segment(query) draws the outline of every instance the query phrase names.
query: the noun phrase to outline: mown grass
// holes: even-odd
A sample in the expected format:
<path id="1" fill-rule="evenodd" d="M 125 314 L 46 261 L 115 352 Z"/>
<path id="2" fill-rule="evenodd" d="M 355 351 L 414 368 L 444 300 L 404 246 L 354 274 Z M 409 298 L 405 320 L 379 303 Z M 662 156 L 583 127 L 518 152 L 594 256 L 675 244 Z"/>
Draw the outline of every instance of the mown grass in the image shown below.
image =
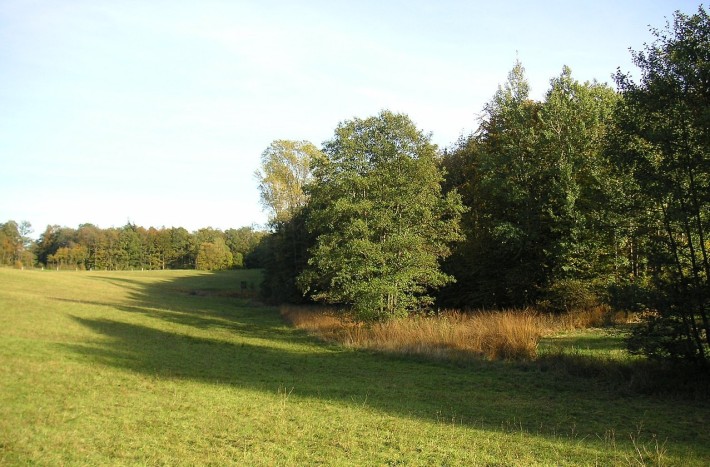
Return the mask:
<path id="1" fill-rule="evenodd" d="M 134 272 L 86 272 L 22 271 L 0 269 L 0 465 L 30 464 L 309 465 L 585 465 L 670 464 L 707 465 L 710 460 L 710 438 L 706 424 L 710 411 L 706 401 L 618 393 L 595 381 L 519 364 L 474 360 L 463 362 L 437 361 L 370 351 L 358 351 L 322 342 L 284 323 L 277 309 L 258 306 L 241 289 L 241 281 L 259 280 L 251 270 L 211 274 L 186 271 Z"/>

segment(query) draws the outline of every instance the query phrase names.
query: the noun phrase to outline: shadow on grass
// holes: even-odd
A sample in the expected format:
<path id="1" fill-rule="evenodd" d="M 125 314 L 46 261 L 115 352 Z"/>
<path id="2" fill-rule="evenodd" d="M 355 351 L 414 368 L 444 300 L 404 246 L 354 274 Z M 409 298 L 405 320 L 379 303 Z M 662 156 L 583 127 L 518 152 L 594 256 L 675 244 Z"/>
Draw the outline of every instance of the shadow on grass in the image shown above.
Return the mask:
<path id="1" fill-rule="evenodd" d="M 136 280 L 96 277 L 127 287 L 132 304 L 92 303 L 112 307 L 121 312 L 151 318 L 144 320 L 73 317 L 76 321 L 103 338 L 94 342 L 65 346 L 90 361 L 143 374 L 229 385 L 276 394 L 282 387 L 292 390 L 294 396 L 367 406 L 387 413 L 433 421 L 445 421 L 494 430 L 517 428 L 552 437 L 568 436 L 595 439 L 611 431 L 626 438 L 643 426 L 647 434 L 695 449 L 710 445 L 710 438 L 702 420 L 710 419 L 710 408 L 706 401 L 669 400 L 657 397 L 631 396 L 590 379 L 541 365 L 486 362 L 450 363 L 350 350 L 322 343 L 284 324 L 275 309 L 250 305 L 250 299 L 230 295 L 230 286 L 238 283 L 239 273 L 213 274 L 211 294 L 196 294 L 210 281 L 204 276 L 181 278 L 149 284 Z M 228 334 L 196 334 L 190 328 L 219 331 Z M 153 326 L 155 319 L 171 324 Z"/>
<path id="2" fill-rule="evenodd" d="M 556 337 L 545 342 L 546 346 L 552 348 L 558 347 L 565 348 L 569 348 L 586 349 L 594 351 L 607 351 L 615 349 L 624 349 L 624 336 L 620 334 L 612 335 L 583 335 Z"/>

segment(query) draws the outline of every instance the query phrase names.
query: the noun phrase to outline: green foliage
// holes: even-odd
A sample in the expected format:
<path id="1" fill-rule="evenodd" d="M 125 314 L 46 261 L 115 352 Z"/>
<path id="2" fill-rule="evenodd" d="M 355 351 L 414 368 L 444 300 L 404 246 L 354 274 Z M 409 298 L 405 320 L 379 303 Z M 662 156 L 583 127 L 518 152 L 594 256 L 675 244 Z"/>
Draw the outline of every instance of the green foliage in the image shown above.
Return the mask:
<path id="1" fill-rule="evenodd" d="M 117 243 L 117 269 L 134 269 L 144 267 L 145 261 L 142 248 L 140 236 L 137 226 L 129 223 L 118 231 Z"/>
<path id="2" fill-rule="evenodd" d="M 615 195 L 610 184 L 611 167 L 603 156 L 606 133 L 612 124 L 613 111 L 618 97 L 610 87 L 596 83 L 580 83 L 572 78 L 570 68 L 564 67 L 562 74 L 551 81 L 551 87 L 539 113 L 541 134 L 538 146 L 547 173 L 544 178 L 549 181 L 544 188 L 548 190 L 545 209 L 550 213 L 550 232 L 554 239 L 553 244 L 549 247 L 548 260 L 551 266 L 551 276 L 549 283 L 571 279 L 588 281 L 610 275 L 613 271 L 614 236 L 609 234 L 610 220 L 609 206 L 611 198 Z"/>
<path id="3" fill-rule="evenodd" d="M 276 140 L 271 143 L 261 156 L 261 168 L 255 172 L 255 176 L 259 182 L 259 189 L 263 206 L 271 212 L 271 220 L 276 223 L 288 221 L 297 211 L 306 205 L 308 198 L 303 189 L 311 177 L 311 169 L 314 162 L 323 157 L 321 152 L 311 143 L 307 141 Z"/>
<path id="4" fill-rule="evenodd" d="M 697 360 L 697 349 L 693 344 L 692 340 L 688 339 L 686 325 L 683 321 L 681 313 L 667 313 L 646 313 L 642 323 L 634 327 L 627 341 L 627 347 L 632 354 L 638 354 L 647 356 L 653 359 L 662 360 L 666 359 L 675 360 Z"/>
<path id="5" fill-rule="evenodd" d="M 491 268 L 483 272 L 482 282 L 490 282 L 482 288 L 490 293 L 485 302 L 492 305 L 503 306 L 530 304 L 540 288 L 546 286 L 545 273 L 548 268 L 545 256 L 552 238 L 548 229 L 550 212 L 545 205 L 550 180 L 545 171 L 547 167 L 542 153 L 535 150 L 539 135 L 539 118 L 540 104 L 529 99 L 529 87 L 521 64 L 517 62 L 504 86 L 500 87 L 486 108 L 486 115 L 476 136 L 481 146 L 476 164 L 479 177 L 476 192 L 481 199 L 479 212 L 472 214 L 477 217 L 479 231 L 477 251 L 489 257 L 481 262 Z"/>
<path id="6" fill-rule="evenodd" d="M 600 210 L 607 207 L 612 192 L 609 180 L 609 165 L 602 156 L 604 138 L 617 96 L 605 85 L 575 82 L 566 66 L 558 78 L 553 79 L 544 102 L 535 102 L 529 98 L 529 88 L 521 63 L 516 63 L 505 84 L 500 87 L 485 110 L 485 115 L 476 134 L 461 139 L 441 163 L 447 172 L 446 188 L 458 188 L 470 210 L 462 217 L 466 241 L 458 246 L 445 268 L 460 280 L 445 290 L 441 298 L 443 304 L 456 306 L 491 307 L 522 306 L 544 301 L 548 303 L 572 280 L 589 282 L 581 286 L 591 290 L 593 282 L 612 275 L 614 270 L 614 236 L 608 233 L 609 217 Z"/>
<path id="7" fill-rule="evenodd" d="M 463 209 L 458 195 L 454 191 L 443 197 L 441 191 L 442 174 L 436 166 L 436 149 L 405 115 L 384 111 L 375 117 L 346 121 L 339 125 L 332 140 L 325 143 L 324 150 L 327 158 L 316 165 L 313 183 L 307 186 L 311 198 L 311 209 L 308 221 L 309 230 L 317 236 L 316 244 L 310 251 L 309 267 L 298 278 L 302 288 L 319 301 L 349 305 L 359 319 L 372 320 L 393 317 L 430 305 L 433 301 L 428 292 L 454 279 L 440 271 L 438 261 L 450 254 L 449 244 L 460 238 L 458 222 Z"/>
<path id="8" fill-rule="evenodd" d="M 63 269 L 109 270 L 162 269 L 191 269 L 216 270 L 245 267 L 258 267 L 260 261 L 254 254 L 267 233 L 250 227 L 223 231 L 207 227 L 192 233 L 183 228 L 145 228 L 130 223 L 121 228 L 101 229 L 91 224 L 81 224 L 78 229 L 49 225 L 34 245 L 29 240 L 27 244 L 32 246 L 41 264 L 50 268 Z M 30 260 L 26 264 L 32 264 L 30 252 L 26 249 L 23 253 L 25 259 L 30 254 Z"/>
<path id="9" fill-rule="evenodd" d="M 242 227 L 238 229 L 227 229 L 224 233 L 224 238 L 226 243 L 234 257 L 235 266 L 241 267 L 244 266 L 251 268 L 262 268 L 261 259 L 256 251 L 260 244 L 267 234 L 267 232 L 255 229 L 254 227 Z"/>
<path id="10" fill-rule="evenodd" d="M 224 241 L 221 237 L 217 237 L 212 240 L 200 243 L 196 257 L 196 269 L 203 270 L 221 270 L 228 269 L 234 266 L 234 257 Z"/>
<path id="11" fill-rule="evenodd" d="M 706 364 L 710 358 L 710 267 L 708 233 L 710 226 L 710 90 L 710 20 L 706 11 L 701 6 L 697 14 L 689 16 L 676 12 L 673 24 L 662 31 L 654 29 L 655 42 L 646 46 L 644 51 L 634 53 L 634 60 L 642 73 L 640 83 L 634 82 L 631 77 L 620 72 L 615 76 L 623 98 L 617 112 L 618 128 L 610 144 L 610 157 L 620 171 L 631 174 L 637 207 L 635 222 L 647 225 L 648 266 L 656 299 L 648 305 L 658 310 L 659 316 L 650 318 L 637 332 L 635 348 L 643 350 L 650 355 L 682 356 Z"/>
<path id="12" fill-rule="evenodd" d="M 47 258 L 47 262 L 48 266 L 58 269 L 84 269 L 88 253 L 87 248 L 80 245 L 74 245 L 70 248 L 66 247 L 60 247 L 54 254 L 50 254 Z"/>
<path id="13" fill-rule="evenodd" d="M 599 305 L 603 302 L 598 291 L 593 288 L 590 282 L 578 279 L 561 279 L 553 282 L 547 289 L 543 300 L 540 301 L 538 305 L 542 310 L 558 312 L 566 312 L 587 310 Z"/>
<path id="14" fill-rule="evenodd" d="M 0 223 L 0 265 L 12 265 L 21 267 L 26 266 L 32 266 L 34 262 L 34 256 L 30 250 L 31 242 L 28 237 L 31 230 L 31 226 L 29 222 L 24 221 L 18 225 L 14 220 L 10 220 L 4 223 Z"/>
<path id="15" fill-rule="evenodd" d="M 260 238 L 258 244 L 254 244 L 247 259 L 248 263 L 264 268 L 265 274 L 261 290 L 262 295 L 267 301 L 277 303 L 285 302 L 298 303 L 306 300 L 296 284 L 296 279 L 305 268 L 308 258 L 308 249 L 313 245 L 313 236 L 306 230 L 305 221 L 308 210 L 308 193 L 304 190 L 305 186 L 312 178 L 313 165 L 325 156 L 312 143 L 305 141 L 275 140 L 262 154 L 261 167 L 255 174 L 258 181 L 262 204 L 270 213 L 271 235 Z"/>
<path id="16" fill-rule="evenodd" d="M 297 278 L 306 268 L 309 256 L 308 250 L 315 244 L 315 235 L 308 231 L 306 224 L 309 214 L 309 207 L 307 206 L 297 212 L 287 221 L 273 224 L 274 231 L 262 241 L 256 252 L 264 269 L 264 279 L 262 285 L 262 295 L 267 301 L 278 304 L 283 303 L 301 303 L 307 301 L 311 298 L 304 295 L 296 283 Z"/>
<path id="17" fill-rule="evenodd" d="M 194 266 L 191 256 L 190 251 L 192 243 L 192 236 L 185 228 L 170 228 L 168 237 L 165 241 L 165 255 L 167 258 L 167 263 L 170 268 L 179 269 L 186 269 Z"/>

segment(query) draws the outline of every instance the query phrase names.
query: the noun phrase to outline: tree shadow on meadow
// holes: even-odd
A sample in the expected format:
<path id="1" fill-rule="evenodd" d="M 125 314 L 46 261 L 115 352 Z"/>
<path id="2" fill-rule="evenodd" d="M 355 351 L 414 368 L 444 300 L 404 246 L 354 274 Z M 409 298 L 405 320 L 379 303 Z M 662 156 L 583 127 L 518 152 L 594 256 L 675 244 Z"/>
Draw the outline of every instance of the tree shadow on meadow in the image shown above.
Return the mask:
<path id="1" fill-rule="evenodd" d="M 130 304 L 94 303 L 112 307 L 128 316 L 124 319 L 72 317 L 102 339 L 66 347 L 90 361 L 143 374 L 229 385 L 275 394 L 282 388 L 292 391 L 292 397 L 312 398 L 347 404 L 366 405 L 387 413 L 433 421 L 446 420 L 478 428 L 493 429 L 522 429 L 545 436 L 571 436 L 597 439 L 612 431 L 625 440 L 642 425 L 647 435 L 670 440 L 673 445 L 701 446 L 710 444 L 710 439 L 699 420 L 710 418 L 708 403 L 619 394 L 589 378 L 577 377 L 531 365 L 484 361 L 461 364 L 347 349 L 323 343 L 285 324 L 275 308 L 253 305 L 252 298 L 239 296 L 239 286 L 230 288 L 238 274 L 212 274 L 213 287 L 205 287 L 210 282 L 205 276 L 180 278 L 151 284 L 108 276 L 95 278 L 123 285 L 129 289 Z M 192 329 L 218 331 L 210 334 L 187 332 Z M 169 325 L 151 326 L 155 318 Z M 136 313 L 146 320 L 130 319 Z M 697 425 L 697 430 L 686 428 L 688 424 Z"/>

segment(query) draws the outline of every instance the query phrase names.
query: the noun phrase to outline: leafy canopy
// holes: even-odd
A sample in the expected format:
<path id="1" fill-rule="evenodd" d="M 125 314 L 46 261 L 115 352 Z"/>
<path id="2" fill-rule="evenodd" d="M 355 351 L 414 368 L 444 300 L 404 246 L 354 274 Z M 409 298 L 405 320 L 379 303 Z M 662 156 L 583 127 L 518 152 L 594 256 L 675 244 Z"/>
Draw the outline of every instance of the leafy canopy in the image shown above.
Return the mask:
<path id="1" fill-rule="evenodd" d="M 635 332 L 632 349 L 652 356 L 684 358 L 710 364 L 710 219 L 710 17 L 701 5 L 696 15 L 675 14 L 674 22 L 664 30 L 653 30 L 656 40 L 642 51 L 634 53 L 634 62 L 643 72 L 639 83 L 619 71 L 616 77 L 623 99 L 617 113 L 618 131 L 610 154 L 619 170 L 632 175 L 644 216 L 642 220 L 656 231 L 650 238 L 653 282 L 657 299 L 651 305 L 660 312 Z"/>
<path id="2" fill-rule="evenodd" d="M 261 168 L 255 172 L 255 176 L 259 182 L 259 189 L 263 206 L 271 212 L 271 221 L 275 223 L 288 221 L 295 213 L 295 212 L 307 204 L 307 196 L 303 190 L 304 185 L 308 182 L 311 176 L 311 167 L 314 161 L 322 157 L 320 151 L 311 143 L 307 141 L 276 140 L 272 142 L 262 154 L 262 161 Z"/>
<path id="3" fill-rule="evenodd" d="M 428 137 L 421 133 L 406 115 L 383 111 L 379 115 L 365 119 L 355 119 L 341 123 L 335 131 L 333 139 L 325 143 L 324 150 L 327 158 L 315 164 L 314 181 L 306 187 L 311 196 L 309 230 L 317 235 L 316 245 L 312 248 L 308 268 L 300 275 L 299 282 L 303 291 L 324 302 L 349 305 L 359 319 L 374 320 L 403 315 L 432 303 L 432 299 L 426 292 L 454 280 L 439 270 L 439 260 L 449 255 L 449 243 L 460 239 L 459 220 L 463 209 L 460 198 L 454 191 L 443 197 L 441 189 L 442 174 L 437 165 L 437 150 Z"/>

